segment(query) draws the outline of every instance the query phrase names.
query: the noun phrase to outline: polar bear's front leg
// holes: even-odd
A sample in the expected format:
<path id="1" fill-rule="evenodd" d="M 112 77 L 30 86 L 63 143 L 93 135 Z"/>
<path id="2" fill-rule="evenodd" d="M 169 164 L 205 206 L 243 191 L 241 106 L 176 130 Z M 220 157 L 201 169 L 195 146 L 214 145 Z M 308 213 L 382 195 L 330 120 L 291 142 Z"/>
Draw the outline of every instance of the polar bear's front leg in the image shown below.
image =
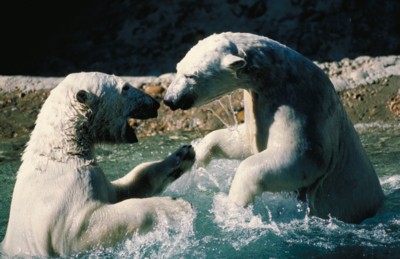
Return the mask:
<path id="1" fill-rule="evenodd" d="M 246 132 L 245 124 L 241 124 L 235 129 L 222 129 L 213 131 L 207 135 L 199 141 L 192 143 L 194 147 L 196 155 L 196 162 L 198 166 L 207 166 L 213 158 L 220 158 L 243 159 L 247 157 L 251 154 L 251 150 L 249 142 L 247 137 Z"/>
<path id="2" fill-rule="evenodd" d="M 235 174 L 229 193 L 230 200 L 240 206 L 245 206 L 253 202 L 254 198 L 266 191 L 272 192 L 289 191 L 296 191 L 301 188 L 309 186 L 315 182 L 321 176 L 321 172 L 317 168 L 316 164 L 303 153 L 296 150 L 288 150 L 271 148 L 252 156 L 241 162 Z"/>
<path id="3" fill-rule="evenodd" d="M 163 160 L 159 161 L 143 163 L 139 165 L 125 176 L 112 182 L 113 185 L 117 193 L 117 201 L 121 201 L 128 198 L 137 198 L 150 197 L 158 194 L 165 190 L 168 185 L 180 177 L 183 173 L 191 168 L 195 160 L 195 154 L 192 146 L 187 145 L 180 148 L 172 154 Z"/>
<path id="4" fill-rule="evenodd" d="M 275 192 L 284 191 L 295 191 L 311 185 L 322 175 L 324 171 L 319 169 L 318 162 L 320 159 L 315 156 L 315 151 L 311 152 L 316 147 L 320 145 L 306 136 L 303 117 L 296 113 L 291 107 L 285 106 L 281 106 L 275 111 L 273 123 L 269 126 L 268 144 L 265 150 L 249 157 L 240 163 L 233 180 L 229 194 L 230 199 L 238 205 L 244 206 L 252 202 L 255 197 L 265 191 Z"/>

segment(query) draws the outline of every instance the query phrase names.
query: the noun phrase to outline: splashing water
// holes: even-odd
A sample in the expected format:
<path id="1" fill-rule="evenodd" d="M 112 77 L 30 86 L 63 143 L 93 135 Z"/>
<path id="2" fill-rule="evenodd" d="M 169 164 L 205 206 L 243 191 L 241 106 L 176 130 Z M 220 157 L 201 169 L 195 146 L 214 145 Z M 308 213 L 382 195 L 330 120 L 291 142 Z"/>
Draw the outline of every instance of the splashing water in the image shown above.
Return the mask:
<path id="1" fill-rule="evenodd" d="M 229 95 L 224 96 L 217 100 L 207 105 L 209 111 L 211 111 L 223 124 L 226 128 L 236 130 L 238 126 L 238 122 L 235 113 L 232 102 L 232 94 L 227 94 Z M 225 115 L 224 118 L 218 114 L 215 110 L 219 108 L 219 107 L 222 109 Z M 216 107 L 214 106 L 220 106 L 218 107 L 214 108 Z"/>
<path id="2" fill-rule="evenodd" d="M 103 255 L 107 254 L 112 257 L 118 250 L 118 256 L 121 257 L 146 258 L 171 258 L 180 256 L 190 247 L 194 245 L 191 242 L 191 238 L 194 234 L 193 229 L 193 222 L 195 218 L 195 214 L 193 213 L 180 221 L 173 224 L 167 224 L 166 216 L 158 215 L 161 217 L 160 224 L 158 224 L 154 230 L 146 234 L 135 234 L 122 243 L 116 248 L 110 248 L 104 251 Z"/>

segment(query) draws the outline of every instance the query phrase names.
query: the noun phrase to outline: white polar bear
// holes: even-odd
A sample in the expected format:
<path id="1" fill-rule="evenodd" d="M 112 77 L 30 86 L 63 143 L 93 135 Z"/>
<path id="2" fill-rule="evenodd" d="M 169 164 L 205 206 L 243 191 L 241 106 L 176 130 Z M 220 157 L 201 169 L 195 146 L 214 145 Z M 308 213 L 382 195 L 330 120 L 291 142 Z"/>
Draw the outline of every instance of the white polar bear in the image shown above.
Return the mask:
<path id="1" fill-rule="evenodd" d="M 229 193 L 229 198 L 238 205 L 244 206 L 252 202 L 255 197 L 265 191 L 274 192 L 297 190 L 307 198 L 311 214 L 324 218 L 335 217 L 343 221 L 355 223 L 373 215 L 383 202 L 384 196 L 377 176 L 361 144 L 358 136 L 341 103 L 329 78 L 312 62 L 295 51 L 273 40 L 252 34 L 227 32 L 212 35 L 196 44 L 177 65 L 177 75 L 169 87 L 164 98 L 164 103 L 172 109 L 187 109 L 207 103 L 233 90 L 240 88 L 244 89 L 245 122 L 235 130 L 229 129 L 215 130 L 194 146 L 198 164 L 207 164 L 212 157 L 221 157 L 241 159 L 246 158 L 239 166 L 235 174 Z"/>
<path id="2" fill-rule="evenodd" d="M 5 238 L 2 243 L 4 252 L 11 256 L 44 256 L 65 255 L 99 246 L 113 245 L 130 233 L 148 231 L 157 221 L 159 216 L 167 220 L 179 220 L 193 212 L 190 205 L 185 201 L 162 197 L 146 198 L 161 192 L 194 164 L 194 149 L 190 146 L 184 146 L 164 160 L 141 164 L 123 177 L 113 182 L 109 182 L 95 160 L 94 143 L 109 141 L 121 143 L 138 142 L 134 130 L 126 123 L 130 117 L 144 119 L 157 116 L 158 103 L 149 96 L 136 89 L 116 76 L 93 72 L 94 73 L 79 73 L 68 75 L 51 93 L 42 108 L 22 158 L 23 162 L 18 172 L 12 199 L 9 221 Z"/>

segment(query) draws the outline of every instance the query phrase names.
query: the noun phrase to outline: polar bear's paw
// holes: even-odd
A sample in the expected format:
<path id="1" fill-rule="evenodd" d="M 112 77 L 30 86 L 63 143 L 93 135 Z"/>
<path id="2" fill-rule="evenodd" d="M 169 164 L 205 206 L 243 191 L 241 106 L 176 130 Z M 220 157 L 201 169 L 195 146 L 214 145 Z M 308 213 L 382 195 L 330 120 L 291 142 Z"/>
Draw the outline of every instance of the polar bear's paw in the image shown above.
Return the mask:
<path id="1" fill-rule="evenodd" d="M 194 151 L 196 155 L 196 168 L 205 167 L 211 162 L 213 156 L 213 152 L 212 146 L 209 145 L 209 141 L 207 140 L 210 138 L 204 139 L 206 138 L 200 138 L 192 141 L 192 145 L 194 149 Z"/>
<path id="2" fill-rule="evenodd" d="M 168 176 L 174 180 L 178 179 L 184 172 L 191 168 L 195 161 L 195 152 L 192 146 L 190 145 L 184 145 L 168 157 L 167 160 L 171 161 L 173 170 L 171 172 Z"/>

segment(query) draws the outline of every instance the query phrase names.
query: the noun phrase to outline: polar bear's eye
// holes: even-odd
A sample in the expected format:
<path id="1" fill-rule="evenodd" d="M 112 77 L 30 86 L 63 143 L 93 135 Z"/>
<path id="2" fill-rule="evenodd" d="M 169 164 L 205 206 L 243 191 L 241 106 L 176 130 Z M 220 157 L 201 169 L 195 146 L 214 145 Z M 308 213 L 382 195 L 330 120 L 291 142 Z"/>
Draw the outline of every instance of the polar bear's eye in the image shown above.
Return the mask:
<path id="1" fill-rule="evenodd" d="M 197 77 L 195 75 L 191 74 L 189 75 L 185 75 L 185 78 L 190 79 L 194 79 Z"/>
<path id="2" fill-rule="evenodd" d="M 81 103 L 82 103 L 82 104 L 86 102 L 88 98 L 88 93 L 86 91 L 82 90 L 80 90 L 76 95 L 77 100 Z"/>

